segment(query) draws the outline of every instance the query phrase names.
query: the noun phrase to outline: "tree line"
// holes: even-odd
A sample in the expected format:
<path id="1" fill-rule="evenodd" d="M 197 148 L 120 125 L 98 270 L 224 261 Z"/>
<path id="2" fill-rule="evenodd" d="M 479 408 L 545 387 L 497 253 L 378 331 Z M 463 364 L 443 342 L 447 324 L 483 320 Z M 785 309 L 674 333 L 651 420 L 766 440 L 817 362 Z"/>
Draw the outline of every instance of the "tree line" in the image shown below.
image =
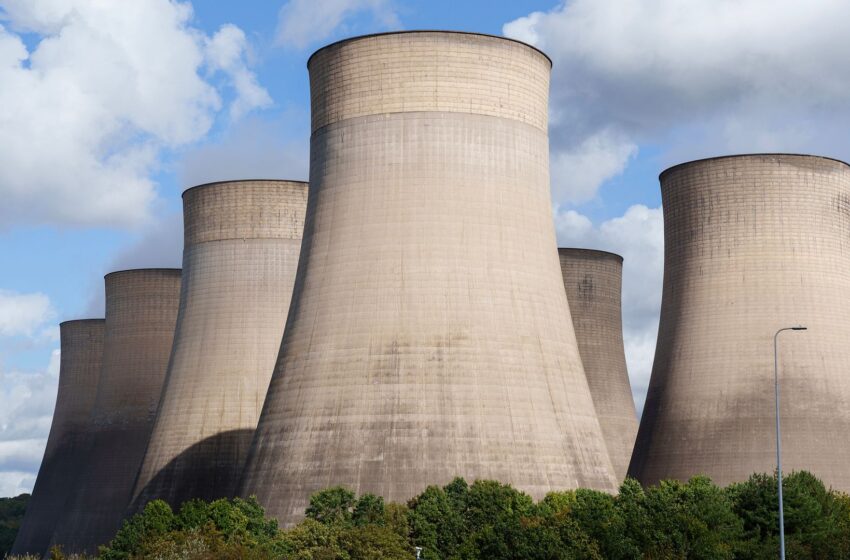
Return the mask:
<path id="1" fill-rule="evenodd" d="M 645 489 L 636 480 L 626 479 L 617 495 L 587 489 L 553 492 L 536 502 L 525 493 L 495 481 L 477 481 L 470 485 L 460 477 L 443 487 L 431 486 L 405 504 L 389 503 L 372 494 L 357 496 L 347 488 L 333 487 L 312 495 L 305 520 L 291 529 L 280 529 L 253 498 L 187 502 L 176 512 L 159 499 L 148 503 L 143 512 L 125 521 L 113 540 L 99 550 L 99 560 L 175 559 L 324 560 L 413 560 L 418 556 L 423 560 L 571 560 L 776 559 L 778 554 L 777 477 L 758 473 L 745 481 L 721 489 L 705 477 L 695 477 L 686 483 L 667 481 Z M 825 488 L 822 482 L 808 472 L 794 472 L 783 481 L 788 559 L 850 559 L 850 496 Z M 68 558 L 56 548 L 51 553 L 53 560 Z"/>

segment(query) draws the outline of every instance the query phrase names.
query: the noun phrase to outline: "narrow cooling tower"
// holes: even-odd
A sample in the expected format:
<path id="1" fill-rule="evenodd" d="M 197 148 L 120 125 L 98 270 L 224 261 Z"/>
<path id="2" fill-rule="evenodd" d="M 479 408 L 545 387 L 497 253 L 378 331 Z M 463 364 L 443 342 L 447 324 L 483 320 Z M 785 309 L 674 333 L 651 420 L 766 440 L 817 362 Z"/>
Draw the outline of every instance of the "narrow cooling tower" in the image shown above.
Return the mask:
<path id="1" fill-rule="evenodd" d="M 637 419 L 626 364 L 623 339 L 621 299 L 623 257 L 615 254 L 599 250 L 560 248 L 559 253 L 561 269 L 579 349 L 597 414 L 616 476 L 621 481 L 625 478 L 637 431 Z"/>
<path id="2" fill-rule="evenodd" d="M 547 107 L 550 61 L 540 52 L 520 42 L 490 36 L 444 32 L 409 32 L 354 38 L 323 48 L 310 58 L 312 113 L 310 191 L 299 268 L 281 350 L 243 478 L 242 494 L 256 494 L 270 513 L 288 525 L 303 515 L 310 493 L 337 483 L 399 502 L 454 477 L 499 479 L 540 497 L 550 490 L 582 486 L 612 490 L 616 485 L 581 363 L 560 274 L 549 197 Z"/>
<path id="3" fill-rule="evenodd" d="M 809 332 L 786 332 L 779 336 L 779 374 L 783 397 L 781 406 L 783 469 L 807 469 L 838 490 L 850 491 L 850 375 L 850 169 L 845 163 L 821 157 L 769 154 L 715 158 L 674 166 L 660 175 L 665 225 L 665 265 L 663 297 L 657 348 L 648 394 L 629 473 L 647 485 L 668 478 L 683 480 L 702 472 L 721 485 L 745 479 L 754 472 L 773 472 L 776 467 L 774 424 L 774 332 L 802 322 Z"/>
<path id="4" fill-rule="evenodd" d="M 134 511 L 153 499 L 164 499 L 175 507 L 190 498 L 212 499 L 234 495 L 262 407 L 281 342 L 297 266 L 307 199 L 307 183 L 284 181 L 237 181 L 208 184 L 187 190 L 183 195 L 185 239 L 180 310 L 165 387 L 147 453 L 136 485 Z"/>
<path id="5" fill-rule="evenodd" d="M 69 493 L 76 485 L 80 469 L 86 453 L 85 445 L 90 416 L 94 404 L 98 379 L 100 375 L 104 341 L 104 319 L 87 319 L 67 321 L 60 324 L 60 343 L 61 353 L 58 390 L 51 428 L 44 455 L 30 500 L 10 554 L 42 556 L 47 552 L 52 535 Z"/>
<path id="6" fill-rule="evenodd" d="M 179 303 L 180 269 L 139 269 L 111 273 L 105 276 L 106 300 L 105 337 L 102 368 L 89 429 L 90 437 L 86 460 L 78 484 L 66 504 L 52 544 L 62 545 L 65 551 L 91 553 L 111 539 L 121 524 L 150 434 L 157 408 L 170 353 Z"/>

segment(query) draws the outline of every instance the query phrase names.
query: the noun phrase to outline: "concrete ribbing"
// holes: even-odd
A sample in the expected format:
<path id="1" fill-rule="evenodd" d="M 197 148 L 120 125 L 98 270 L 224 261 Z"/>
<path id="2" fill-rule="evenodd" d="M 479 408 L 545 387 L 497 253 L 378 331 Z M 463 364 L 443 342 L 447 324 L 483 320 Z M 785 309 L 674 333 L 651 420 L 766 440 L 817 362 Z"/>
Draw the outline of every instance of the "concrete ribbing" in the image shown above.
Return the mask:
<path id="1" fill-rule="evenodd" d="M 79 483 L 67 503 L 51 544 L 61 544 L 66 551 L 94 553 L 98 546 L 109 541 L 120 526 L 150 434 L 158 404 L 172 344 L 179 301 L 180 269 L 139 269 L 112 273 L 105 276 L 106 300 L 105 337 L 102 368 L 93 412 L 90 418 L 90 437 L 85 465 L 82 470 Z"/>
<path id="2" fill-rule="evenodd" d="M 623 257 L 608 252 L 584 249 L 562 248 L 558 250 L 563 278 L 581 356 L 593 400 L 616 476 L 620 481 L 625 478 L 637 431 L 637 421 L 624 352 L 621 304 L 622 270 Z"/>
<path id="3" fill-rule="evenodd" d="M 75 488 L 86 450 L 80 448 L 86 440 L 89 419 L 94 404 L 97 384 L 100 375 L 104 341 L 104 319 L 68 320 L 60 324 L 60 340 L 61 354 L 58 390 L 51 428 L 44 455 L 30 500 L 22 523 L 11 551 L 12 556 L 30 554 L 40 557 L 47 552 L 51 537 L 70 491 Z"/>
<path id="4" fill-rule="evenodd" d="M 660 175 L 665 224 L 665 267 L 663 299 L 656 355 L 647 399 L 629 472 L 645 484 L 667 478 L 684 479 L 703 472 L 720 484 L 743 480 L 754 472 L 771 472 L 775 470 L 773 336 L 777 329 L 802 322 L 810 331 L 780 334 L 780 375 L 782 390 L 783 461 L 785 470 L 806 469 L 837 489 L 850 491 L 850 448 L 845 444 L 850 427 L 850 320 L 850 167 L 843 163 L 820 157 L 766 154 L 715 158 L 676 166 Z"/>
<path id="5" fill-rule="evenodd" d="M 132 510 L 137 510 L 153 498 L 163 499 L 175 506 L 190 498 L 212 499 L 232 496 L 244 465 L 279 350 L 297 266 L 307 198 L 307 183 L 286 181 L 236 181 L 201 185 L 183 193 L 185 240 L 180 308 L 166 383 L 147 453 L 137 482 Z"/>
<path id="6" fill-rule="evenodd" d="M 269 512 L 287 525 L 301 518 L 310 493 L 336 483 L 402 502 L 431 485 L 456 477 L 502 479 L 538 497 L 550 490 L 582 486 L 613 490 L 615 481 L 581 363 L 559 269 L 549 197 L 547 113 L 549 61 L 537 51 L 519 43 L 487 36 L 421 32 L 379 35 L 341 42 L 318 51 L 309 62 L 313 108 L 310 191 L 300 262 L 286 332 L 241 487 L 243 494 L 256 494 Z"/>

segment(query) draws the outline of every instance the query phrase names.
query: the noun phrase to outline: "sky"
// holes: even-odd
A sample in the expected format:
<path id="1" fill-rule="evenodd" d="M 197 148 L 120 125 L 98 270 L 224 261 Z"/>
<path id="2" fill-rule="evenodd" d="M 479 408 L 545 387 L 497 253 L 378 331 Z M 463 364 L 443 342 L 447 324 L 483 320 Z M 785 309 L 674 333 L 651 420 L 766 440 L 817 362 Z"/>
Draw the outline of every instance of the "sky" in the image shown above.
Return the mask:
<path id="1" fill-rule="evenodd" d="M 103 274 L 116 269 L 180 265 L 182 241 L 181 192 L 192 185 L 215 180 L 254 178 L 307 179 L 310 95 L 305 61 L 314 50 L 334 40 L 359 34 L 402 29 L 453 29 L 509 36 L 538 46 L 553 58 L 550 123 L 553 218 L 560 245 L 604 249 L 624 256 L 623 316 L 627 358 L 637 409 L 642 409 L 654 354 L 663 272 L 663 225 L 657 176 L 666 166 L 703 157 L 747 152 L 796 152 L 850 159 L 850 4 L 844 0 L 507 0 L 243 0 L 239 2 L 152 0 L 0 0 L 0 497 L 32 490 L 50 426 L 59 372 L 59 321 L 103 315 Z"/>

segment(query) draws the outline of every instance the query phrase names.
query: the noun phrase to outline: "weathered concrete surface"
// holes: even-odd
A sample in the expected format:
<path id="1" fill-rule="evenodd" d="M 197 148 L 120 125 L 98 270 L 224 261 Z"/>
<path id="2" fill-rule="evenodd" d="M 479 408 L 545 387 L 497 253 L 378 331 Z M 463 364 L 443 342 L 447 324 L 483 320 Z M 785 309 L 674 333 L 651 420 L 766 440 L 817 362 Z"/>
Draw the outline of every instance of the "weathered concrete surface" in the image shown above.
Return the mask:
<path id="1" fill-rule="evenodd" d="M 780 334 L 780 377 L 782 389 L 783 468 L 809 470 L 837 489 L 850 491 L 850 447 L 846 444 L 850 426 L 850 297 L 850 167 L 841 162 L 821 157 L 771 154 L 724 157 L 687 163 L 667 170 L 660 176 L 665 222 L 665 266 L 663 298 L 657 349 L 648 395 L 629 472 L 646 485 L 665 478 L 684 479 L 703 472 L 721 485 L 743 480 L 754 472 L 772 472 L 775 468 L 773 334 L 780 328 L 801 323 L 810 331 Z"/>
<path id="2" fill-rule="evenodd" d="M 11 551 L 11 555 L 26 555 L 43 556 L 48 550 L 52 535 L 69 493 L 76 487 L 80 469 L 86 456 L 85 444 L 89 425 L 89 419 L 94 405 L 97 385 L 101 370 L 104 340 L 104 319 L 85 319 L 68 321 L 60 323 L 60 344 L 61 352 L 58 391 L 51 427 L 44 455 L 26 512 Z"/>
<path id="3" fill-rule="evenodd" d="M 349 40 L 321 49 L 309 60 L 313 121 L 309 201 L 299 268 L 283 343 L 241 485 L 241 494 L 256 494 L 269 512 L 287 525 L 301 518 L 310 493 L 336 483 L 403 502 L 430 484 L 442 484 L 454 477 L 502 479 L 538 497 L 550 490 L 581 486 L 613 490 L 616 484 L 581 363 L 559 267 L 549 196 L 547 110 L 550 61 L 540 52 L 518 42 L 488 36 L 438 32 L 383 34 Z"/>
<path id="4" fill-rule="evenodd" d="M 285 324 L 299 256 L 307 197 L 307 183 L 265 180 L 220 182 L 192 188 L 183 193 L 185 240 L 180 308 L 168 372 L 153 432 L 136 485 L 133 512 L 154 498 L 164 499 L 174 507 L 191 498 L 213 499 L 232 496 L 241 474 L 275 364 Z"/>
<path id="5" fill-rule="evenodd" d="M 626 475 L 637 431 L 637 419 L 624 352 L 621 300 L 623 260 L 621 256 L 603 251 L 573 248 L 559 248 L 558 251 L 563 279 L 581 357 L 608 451 L 618 480 L 622 481 Z"/>
<path id="6" fill-rule="evenodd" d="M 53 544 L 61 544 L 66 551 L 94 553 L 98 545 L 109 542 L 121 524 L 148 441 L 160 398 L 173 338 L 179 302 L 180 269 L 138 269 L 110 273 L 105 277 L 106 299 L 105 337 L 102 366 L 94 408 L 90 420 L 86 461 L 77 486 L 64 507 L 63 516 L 53 537 Z"/>

